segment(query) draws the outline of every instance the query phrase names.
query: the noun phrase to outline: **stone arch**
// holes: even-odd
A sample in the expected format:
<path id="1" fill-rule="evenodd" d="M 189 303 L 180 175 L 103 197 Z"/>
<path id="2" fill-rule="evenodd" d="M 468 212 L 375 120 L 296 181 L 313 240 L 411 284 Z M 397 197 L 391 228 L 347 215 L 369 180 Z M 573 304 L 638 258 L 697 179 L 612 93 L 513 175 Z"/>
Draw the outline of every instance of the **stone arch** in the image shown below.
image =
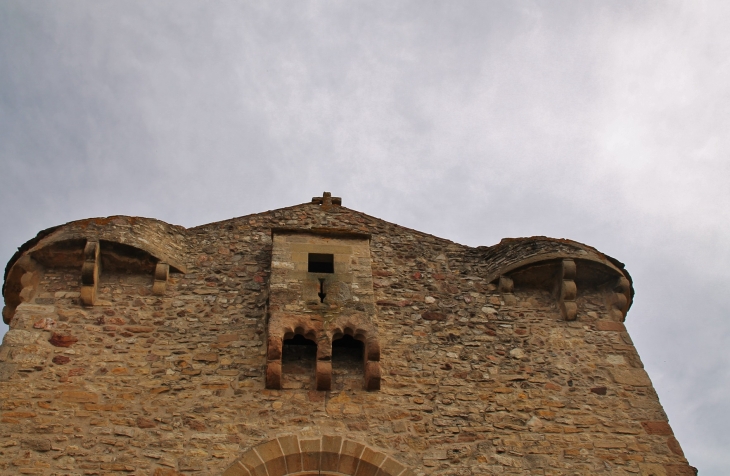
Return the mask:
<path id="1" fill-rule="evenodd" d="M 360 325 L 343 319 L 343 322 L 337 322 L 329 332 L 329 338 L 332 343 L 346 335 L 348 335 L 363 343 L 363 366 L 364 388 L 370 391 L 379 390 L 381 382 L 380 361 L 380 346 L 376 330 L 373 325 Z"/>
<path id="2" fill-rule="evenodd" d="M 281 389 L 283 345 L 285 339 L 291 338 L 296 335 L 300 335 L 315 342 L 317 346 L 315 377 L 317 390 L 329 390 L 331 383 L 331 342 L 329 337 L 322 329 L 321 322 L 315 321 L 308 321 L 301 316 L 294 314 L 272 313 L 268 327 L 267 349 L 266 388 L 273 389 Z"/>
<path id="3" fill-rule="evenodd" d="M 395 459 L 381 451 L 360 443 L 337 436 L 325 436 L 309 439 L 301 439 L 294 435 L 286 435 L 260 444 L 248 450 L 224 471 L 222 476 L 281 476 L 290 475 L 305 476 L 309 475 L 352 476 L 414 476 L 413 472 Z"/>

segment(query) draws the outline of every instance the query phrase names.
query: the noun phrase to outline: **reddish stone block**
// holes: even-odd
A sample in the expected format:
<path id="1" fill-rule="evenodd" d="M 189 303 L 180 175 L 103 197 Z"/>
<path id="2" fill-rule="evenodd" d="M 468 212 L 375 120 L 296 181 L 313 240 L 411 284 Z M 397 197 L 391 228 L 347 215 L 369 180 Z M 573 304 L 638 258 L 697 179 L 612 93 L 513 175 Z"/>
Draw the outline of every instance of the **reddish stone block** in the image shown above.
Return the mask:
<path id="1" fill-rule="evenodd" d="M 673 432 L 668 422 L 658 421 L 646 421 L 641 423 L 642 426 L 647 433 L 651 435 L 672 435 Z"/>
<path id="2" fill-rule="evenodd" d="M 217 336 L 217 343 L 222 344 L 238 340 L 239 337 L 238 334 L 222 334 Z"/>
<path id="3" fill-rule="evenodd" d="M 591 392 L 596 394 L 599 395 L 606 395 L 607 391 L 607 388 L 605 387 L 595 387 L 590 389 Z"/>
<path id="4" fill-rule="evenodd" d="M 156 422 L 154 420 L 147 418 L 141 417 L 136 418 L 136 423 L 139 428 L 152 428 L 157 426 Z"/>
<path id="5" fill-rule="evenodd" d="M 53 333 L 49 341 L 50 344 L 57 347 L 69 347 L 75 343 L 78 342 L 78 338 L 70 335 L 64 335 Z"/>
<path id="6" fill-rule="evenodd" d="M 622 332 L 626 331 L 624 324 L 620 322 L 604 320 L 596 321 L 596 329 L 600 331 L 615 331 Z"/>
<path id="7" fill-rule="evenodd" d="M 324 402 L 325 400 L 325 393 L 321 391 L 314 390 L 310 390 L 308 393 L 308 398 L 310 402 L 319 403 Z"/>
<path id="8" fill-rule="evenodd" d="M 448 317 L 444 314 L 439 312 L 433 311 L 426 311 L 428 312 L 424 312 L 421 316 L 424 320 L 433 321 L 445 321 Z"/>
<path id="9" fill-rule="evenodd" d="M 672 452 L 680 456 L 684 457 L 684 454 L 679 443 L 674 436 L 670 436 L 667 441 L 667 445 Z"/>
<path id="10" fill-rule="evenodd" d="M 58 365 L 62 365 L 66 364 L 70 362 L 70 358 L 66 356 L 60 355 L 56 355 L 52 360 L 52 362 Z"/>
<path id="11" fill-rule="evenodd" d="M 2 414 L 3 418 L 18 418 L 23 419 L 32 418 L 36 417 L 36 413 L 31 412 L 15 411 L 13 412 L 5 412 Z"/>

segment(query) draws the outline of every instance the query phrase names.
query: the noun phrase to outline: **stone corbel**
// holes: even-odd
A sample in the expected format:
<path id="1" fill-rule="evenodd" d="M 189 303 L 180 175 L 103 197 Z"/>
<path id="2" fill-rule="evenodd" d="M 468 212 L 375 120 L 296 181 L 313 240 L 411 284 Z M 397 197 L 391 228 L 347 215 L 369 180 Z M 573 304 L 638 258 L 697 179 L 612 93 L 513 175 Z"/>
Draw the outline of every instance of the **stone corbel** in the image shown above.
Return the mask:
<path id="1" fill-rule="evenodd" d="M 365 352 L 364 385 L 366 390 L 371 391 L 380 390 L 381 383 L 380 358 L 380 348 L 378 340 L 373 338 L 367 340 L 365 343 Z"/>
<path id="2" fill-rule="evenodd" d="M 158 262 L 155 269 L 154 274 L 154 281 L 152 289 L 153 294 L 158 295 L 164 295 L 166 290 L 166 286 L 169 276 L 169 264 L 162 262 Z"/>
<path id="3" fill-rule="evenodd" d="M 81 272 L 81 279 L 82 283 L 80 296 L 83 304 L 87 306 L 93 306 L 96 300 L 100 270 L 100 249 L 99 242 L 93 241 L 87 241 L 84 251 L 84 261 Z"/>
<path id="4" fill-rule="evenodd" d="M 610 315 L 612 321 L 624 322 L 629 305 L 630 293 L 630 283 L 626 277 L 620 276 L 612 288 L 609 299 Z"/>
<path id="5" fill-rule="evenodd" d="M 500 276 L 499 278 L 498 291 L 502 294 L 502 298 L 505 304 L 509 306 L 516 304 L 516 299 L 513 293 L 514 291 L 514 281 L 506 276 Z"/>
<path id="6" fill-rule="evenodd" d="M 577 315 L 577 305 L 576 301 L 577 291 L 577 287 L 575 282 L 576 270 L 576 262 L 570 259 L 564 259 L 561 264 L 558 277 L 557 290 L 557 297 L 562 316 L 566 320 L 571 321 L 576 319 Z"/>
<path id="7" fill-rule="evenodd" d="M 315 375 L 316 389 L 322 391 L 328 391 L 331 389 L 332 375 L 332 343 L 322 334 L 317 341 L 317 357 Z"/>
<path id="8" fill-rule="evenodd" d="M 332 373 L 332 364 L 331 360 L 320 360 L 318 359 L 316 363 L 316 389 L 320 391 L 328 391 L 331 389 Z"/>
<path id="9" fill-rule="evenodd" d="M 267 352 L 266 380 L 265 385 L 267 389 L 281 389 L 282 363 L 282 358 L 283 336 L 278 335 L 274 335 L 269 337 L 268 341 Z"/>

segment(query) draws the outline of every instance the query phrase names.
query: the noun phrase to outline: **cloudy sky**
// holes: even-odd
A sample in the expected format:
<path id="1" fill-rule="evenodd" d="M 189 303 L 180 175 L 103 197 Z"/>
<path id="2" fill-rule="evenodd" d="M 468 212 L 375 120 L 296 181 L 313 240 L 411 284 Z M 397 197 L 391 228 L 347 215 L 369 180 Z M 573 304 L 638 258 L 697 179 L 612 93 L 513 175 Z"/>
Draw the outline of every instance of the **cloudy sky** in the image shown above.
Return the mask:
<path id="1" fill-rule="evenodd" d="M 0 262 L 7 263 L 15 249 L 42 229 L 76 219 L 117 214 L 149 216 L 186 227 L 300 203 L 327 190 L 343 198 L 344 205 L 390 221 L 470 245 L 492 245 L 504 237 L 543 235 L 576 239 L 624 261 L 634 278 L 637 297 L 626 322 L 687 456 L 703 475 L 724 475 L 730 464 L 730 256 L 730 35 L 730 1 L 401 1 L 141 2 L 0 0 Z"/>

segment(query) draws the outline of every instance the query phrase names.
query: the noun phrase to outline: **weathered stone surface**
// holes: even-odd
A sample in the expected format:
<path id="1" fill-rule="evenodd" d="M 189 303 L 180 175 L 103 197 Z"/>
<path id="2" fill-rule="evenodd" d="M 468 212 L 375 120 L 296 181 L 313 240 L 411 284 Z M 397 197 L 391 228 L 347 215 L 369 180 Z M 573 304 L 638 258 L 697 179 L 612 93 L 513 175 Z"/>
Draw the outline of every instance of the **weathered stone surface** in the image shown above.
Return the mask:
<path id="1" fill-rule="evenodd" d="M 36 332 L 23 330 L 12 329 L 7 331 L 3 339 L 3 345 L 27 345 L 34 344 L 38 340 L 41 335 L 40 332 Z"/>
<path id="2" fill-rule="evenodd" d="M 482 474 L 692 474 L 622 321 L 632 297 L 630 280 L 615 261 L 580 243 L 540 237 L 506 240 L 495 246 L 471 248 L 389 223 L 340 206 L 332 196 L 320 201 L 188 229 L 131 217 L 85 220 L 64 225 L 27 243 L 7 274 L 4 317 L 12 324 L 0 350 L 0 467 L 10 474 L 116 474 L 266 476 L 329 470 L 351 475 Z M 85 243 L 100 242 L 98 277 L 94 306 L 82 307 L 80 293 Z M 309 272 L 309 253 L 332 255 L 332 273 Z M 292 341 L 298 334 L 310 347 Z"/>

